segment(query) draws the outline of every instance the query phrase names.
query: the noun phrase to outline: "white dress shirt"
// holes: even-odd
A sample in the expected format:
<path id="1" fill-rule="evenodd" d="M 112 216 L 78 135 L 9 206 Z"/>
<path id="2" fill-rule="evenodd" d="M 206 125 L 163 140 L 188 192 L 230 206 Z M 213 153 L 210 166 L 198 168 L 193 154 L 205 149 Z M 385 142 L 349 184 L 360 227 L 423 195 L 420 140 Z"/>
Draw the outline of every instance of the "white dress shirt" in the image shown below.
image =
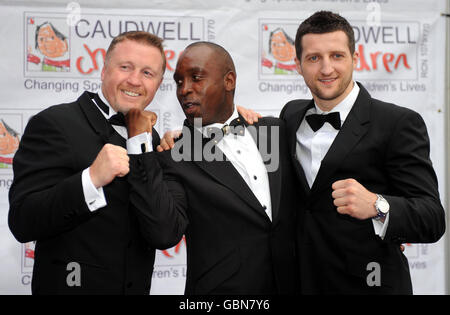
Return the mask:
<path id="1" fill-rule="evenodd" d="M 231 134 L 227 134 L 220 140 L 216 146 L 221 150 L 239 173 L 258 200 L 271 221 L 272 217 L 271 199 L 269 181 L 267 171 L 257 146 L 250 132 L 246 129 L 243 136 Z M 239 117 L 235 106 L 232 116 L 223 124 L 219 123 L 203 126 L 203 130 L 199 130 L 207 137 L 207 129 L 213 127 L 221 129 L 225 124 L 229 125 L 232 120 Z"/>
<path id="2" fill-rule="evenodd" d="M 85 201 L 90 211 L 94 211 L 107 205 L 107 202 L 104 194 L 103 187 L 97 189 L 92 182 L 89 172 L 90 166 L 82 172 L 82 184 Z M 128 154 L 142 154 L 141 144 L 145 143 L 148 152 L 152 152 L 152 135 L 149 133 L 143 133 L 129 139 L 126 127 L 113 125 L 111 126 L 125 139 L 127 139 L 126 145 Z M 110 105 L 100 89 L 98 96 L 109 108 L 109 113 L 107 114 L 99 108 L 98 109 L 107 120 L 117 113 Z M 97 105 L 94 99 L 92 99 L 93 102 Z"/>
<path id="3" fill-rule="evenodd" d="M 297 142 L 296 147 L 297 158 L 302 166 L 309 186 L 311 188 L 318 173 L 323 159 L 327 153 L 339 131 L 337 130 L 327 122 L 318 130 L 315 133 L 304 118 L 296 133 Z M 339 112 L 342 126 L 351 110 L 358 96 L 360 89 L 358 85 L 354 82 L 353 89 L 342 102 L 336 105 L 331 111 L 327 112 L 322 111 L 316 104 L 306 112 L 305 117 L 312 114 L 326 114 L 334 112 Z M 384 224 L 380 221 L 372 219 L 375 233 L 384 239 L 389 219 L 389 212 L 385 220 Z"/>

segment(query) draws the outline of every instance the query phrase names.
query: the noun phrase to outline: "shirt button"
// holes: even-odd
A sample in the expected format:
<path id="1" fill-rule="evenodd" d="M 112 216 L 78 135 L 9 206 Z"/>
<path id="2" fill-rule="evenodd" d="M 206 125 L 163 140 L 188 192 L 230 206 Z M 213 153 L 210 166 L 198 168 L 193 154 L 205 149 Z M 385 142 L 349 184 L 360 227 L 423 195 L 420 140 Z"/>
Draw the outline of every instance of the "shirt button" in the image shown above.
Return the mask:
<path id="1" fill-rule="evenodd" d="M 237 150 L 237 153 L 240 154 L 242 152 L 239 150 Z"/>
<path id="2" fill-rule="evenodd" d="M 255 175 L 252 177 L 256 180 L 257 180 L 257 176 Z"/>

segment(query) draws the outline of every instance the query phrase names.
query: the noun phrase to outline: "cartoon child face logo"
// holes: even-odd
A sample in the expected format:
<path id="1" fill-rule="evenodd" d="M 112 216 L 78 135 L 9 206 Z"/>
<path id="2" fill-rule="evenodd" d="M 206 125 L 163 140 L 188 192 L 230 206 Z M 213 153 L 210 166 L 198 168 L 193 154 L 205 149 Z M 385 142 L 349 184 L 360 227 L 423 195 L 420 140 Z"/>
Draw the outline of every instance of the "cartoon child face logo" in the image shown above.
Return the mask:
<path id="1" fill-rule="evenodd" d="M 0 120 L 0 155 L 6 155 L 14 153 L 18 148 L 19 144 L 19 138 L 18 133 L 13 130 L 2 120 Z"/>
<path id="2" fill-rule="evenodd" d="M 39 26 L 36 31 L 36 48 L 38 48 L 42 54 L 50 58 L 55 58 L 60 57 L 64 55 L 68 49 L 68 45 L 66 37 L 60 33 L 49 23 L 44 23 L 43 25 Z"/>
<path id="3" fill-rule="evenodd" d="M 69 39 L 63 34 L 51 23 L 47 21 L 36 27 L 34 26 L 35 20 L 29 17 L 28 22 L 29 28 L 34 30 L 34 51 L 30 45 L 28 45 L 27 50 L 27 56 L 28 70 L 33 71 L 70 72 L 70 56 L 66 56 L 69 54 Z"/>
<path id="4" fill-rule="evenodd" d="M 262 30 L 263 42 L 261 58 L 261 74 L 270 76 L 275 75 L 278 77 L 283 78 L 281 76 L 287 75 L 291 76 L 296 74 L 295 53 L 295 47 L 293 39 L 288 34 L 285 30 L 285 26 L 292 31 L 293 27 L 289 24 L 281 26 L 270 24 L 263 24 Z M 270 77 L 274 79 L 276 77 Z"/>
<path id="5" fill-rule="evenodd" d="M 295 49 L 293 41 L 282 29 L 278 28 L 271 33 L 270 40 L 270 52 L 277 61 L 285 62 L 293 60 L 295 56 Z"/>

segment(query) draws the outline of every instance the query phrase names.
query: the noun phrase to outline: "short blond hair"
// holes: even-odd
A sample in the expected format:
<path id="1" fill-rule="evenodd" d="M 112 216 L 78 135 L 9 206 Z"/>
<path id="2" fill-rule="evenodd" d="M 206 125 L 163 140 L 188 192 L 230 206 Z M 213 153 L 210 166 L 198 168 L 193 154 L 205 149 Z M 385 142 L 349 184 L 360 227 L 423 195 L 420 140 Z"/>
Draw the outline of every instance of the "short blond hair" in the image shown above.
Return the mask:
<path id="1" fill-rule="evenodd" d="M 157 48 L 160 52 L 163 60 L 162 70 L 162 74 L 164 74 L 166 67 L 166 62 L 165 53 L 163 47 L 163 39 L 153 34 L 147 32 L 141 31 L 131 31 L 125 32 L 120 34 L 114 38 L 108 48 L 105 58 L 105 63 L 107 62 L 110 56 L 116 45 L 126 40 L 134 41 L 143 44 Z"/>

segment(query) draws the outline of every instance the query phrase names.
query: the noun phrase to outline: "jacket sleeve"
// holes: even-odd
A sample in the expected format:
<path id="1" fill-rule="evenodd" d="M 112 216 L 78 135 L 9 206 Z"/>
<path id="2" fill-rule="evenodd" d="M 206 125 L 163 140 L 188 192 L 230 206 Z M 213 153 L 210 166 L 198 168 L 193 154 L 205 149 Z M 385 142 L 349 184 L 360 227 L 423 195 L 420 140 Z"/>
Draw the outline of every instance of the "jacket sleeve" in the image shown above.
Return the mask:
<path id="1" fill-rule="evenodd" d="M 186 229 L 188 222 L 186 211 L 187 207 L 187 200 L 183 186 L 171 172 L 170 168 L 164 167 L 164 173 L 159 160 L 164 156 L 170 157 L 170 150 L 162 153 L 153 152 L 137 155 L 130 155 L 130 172 L 128 178 L 130 185 L 130 200 L 136 212 L 139 222 L 141 233 L 151 247 L 159 249 L 165 249 L 175 246 L 181 239 Z"/>
<path id="2" fill-rule="evenodd" d="M 408 110 L 404 116 L 399 120 L 389 143 L 386 155 L 386 163 L 390 184 L 390 191 L 384 196 L 390 204 L 389 225 L 386 233 L 385 240 L 401 243 L 425 243 L 438 241 L 445 231 L 445 214 L 439 196 L 437 178 L 432 166 L 429 156 L 430 150 L 430 144 L 425 124 L 422 118 L 418 113 Z"/>
<path id="3" fill-rule="evenodd" d="M 52 237 L 73 228 L 90 217 L 90 212 L 84 200 L 81 181 L 82 170 L 77 170 L 73 157 L 72 149 L 67 142 L 63 134 L 53 119 L 47 115 L 40 113 L 32 118 L 28 123 L 13 161 L 14 180 L 9 192 L 10 207 L 8 221 L 10 229 L 17 240 L 21 242 L 27 242 Z"/>
<path id="4" fill-rule="evenodd" d="M 282 109 L 279 116 L 280 119 L 286 121 L 288 117 L 286 113 L 287 112 L 288 112 L 291 105 L 294 101 L 291 101 L 286 104 L 285 105 Z"/>

